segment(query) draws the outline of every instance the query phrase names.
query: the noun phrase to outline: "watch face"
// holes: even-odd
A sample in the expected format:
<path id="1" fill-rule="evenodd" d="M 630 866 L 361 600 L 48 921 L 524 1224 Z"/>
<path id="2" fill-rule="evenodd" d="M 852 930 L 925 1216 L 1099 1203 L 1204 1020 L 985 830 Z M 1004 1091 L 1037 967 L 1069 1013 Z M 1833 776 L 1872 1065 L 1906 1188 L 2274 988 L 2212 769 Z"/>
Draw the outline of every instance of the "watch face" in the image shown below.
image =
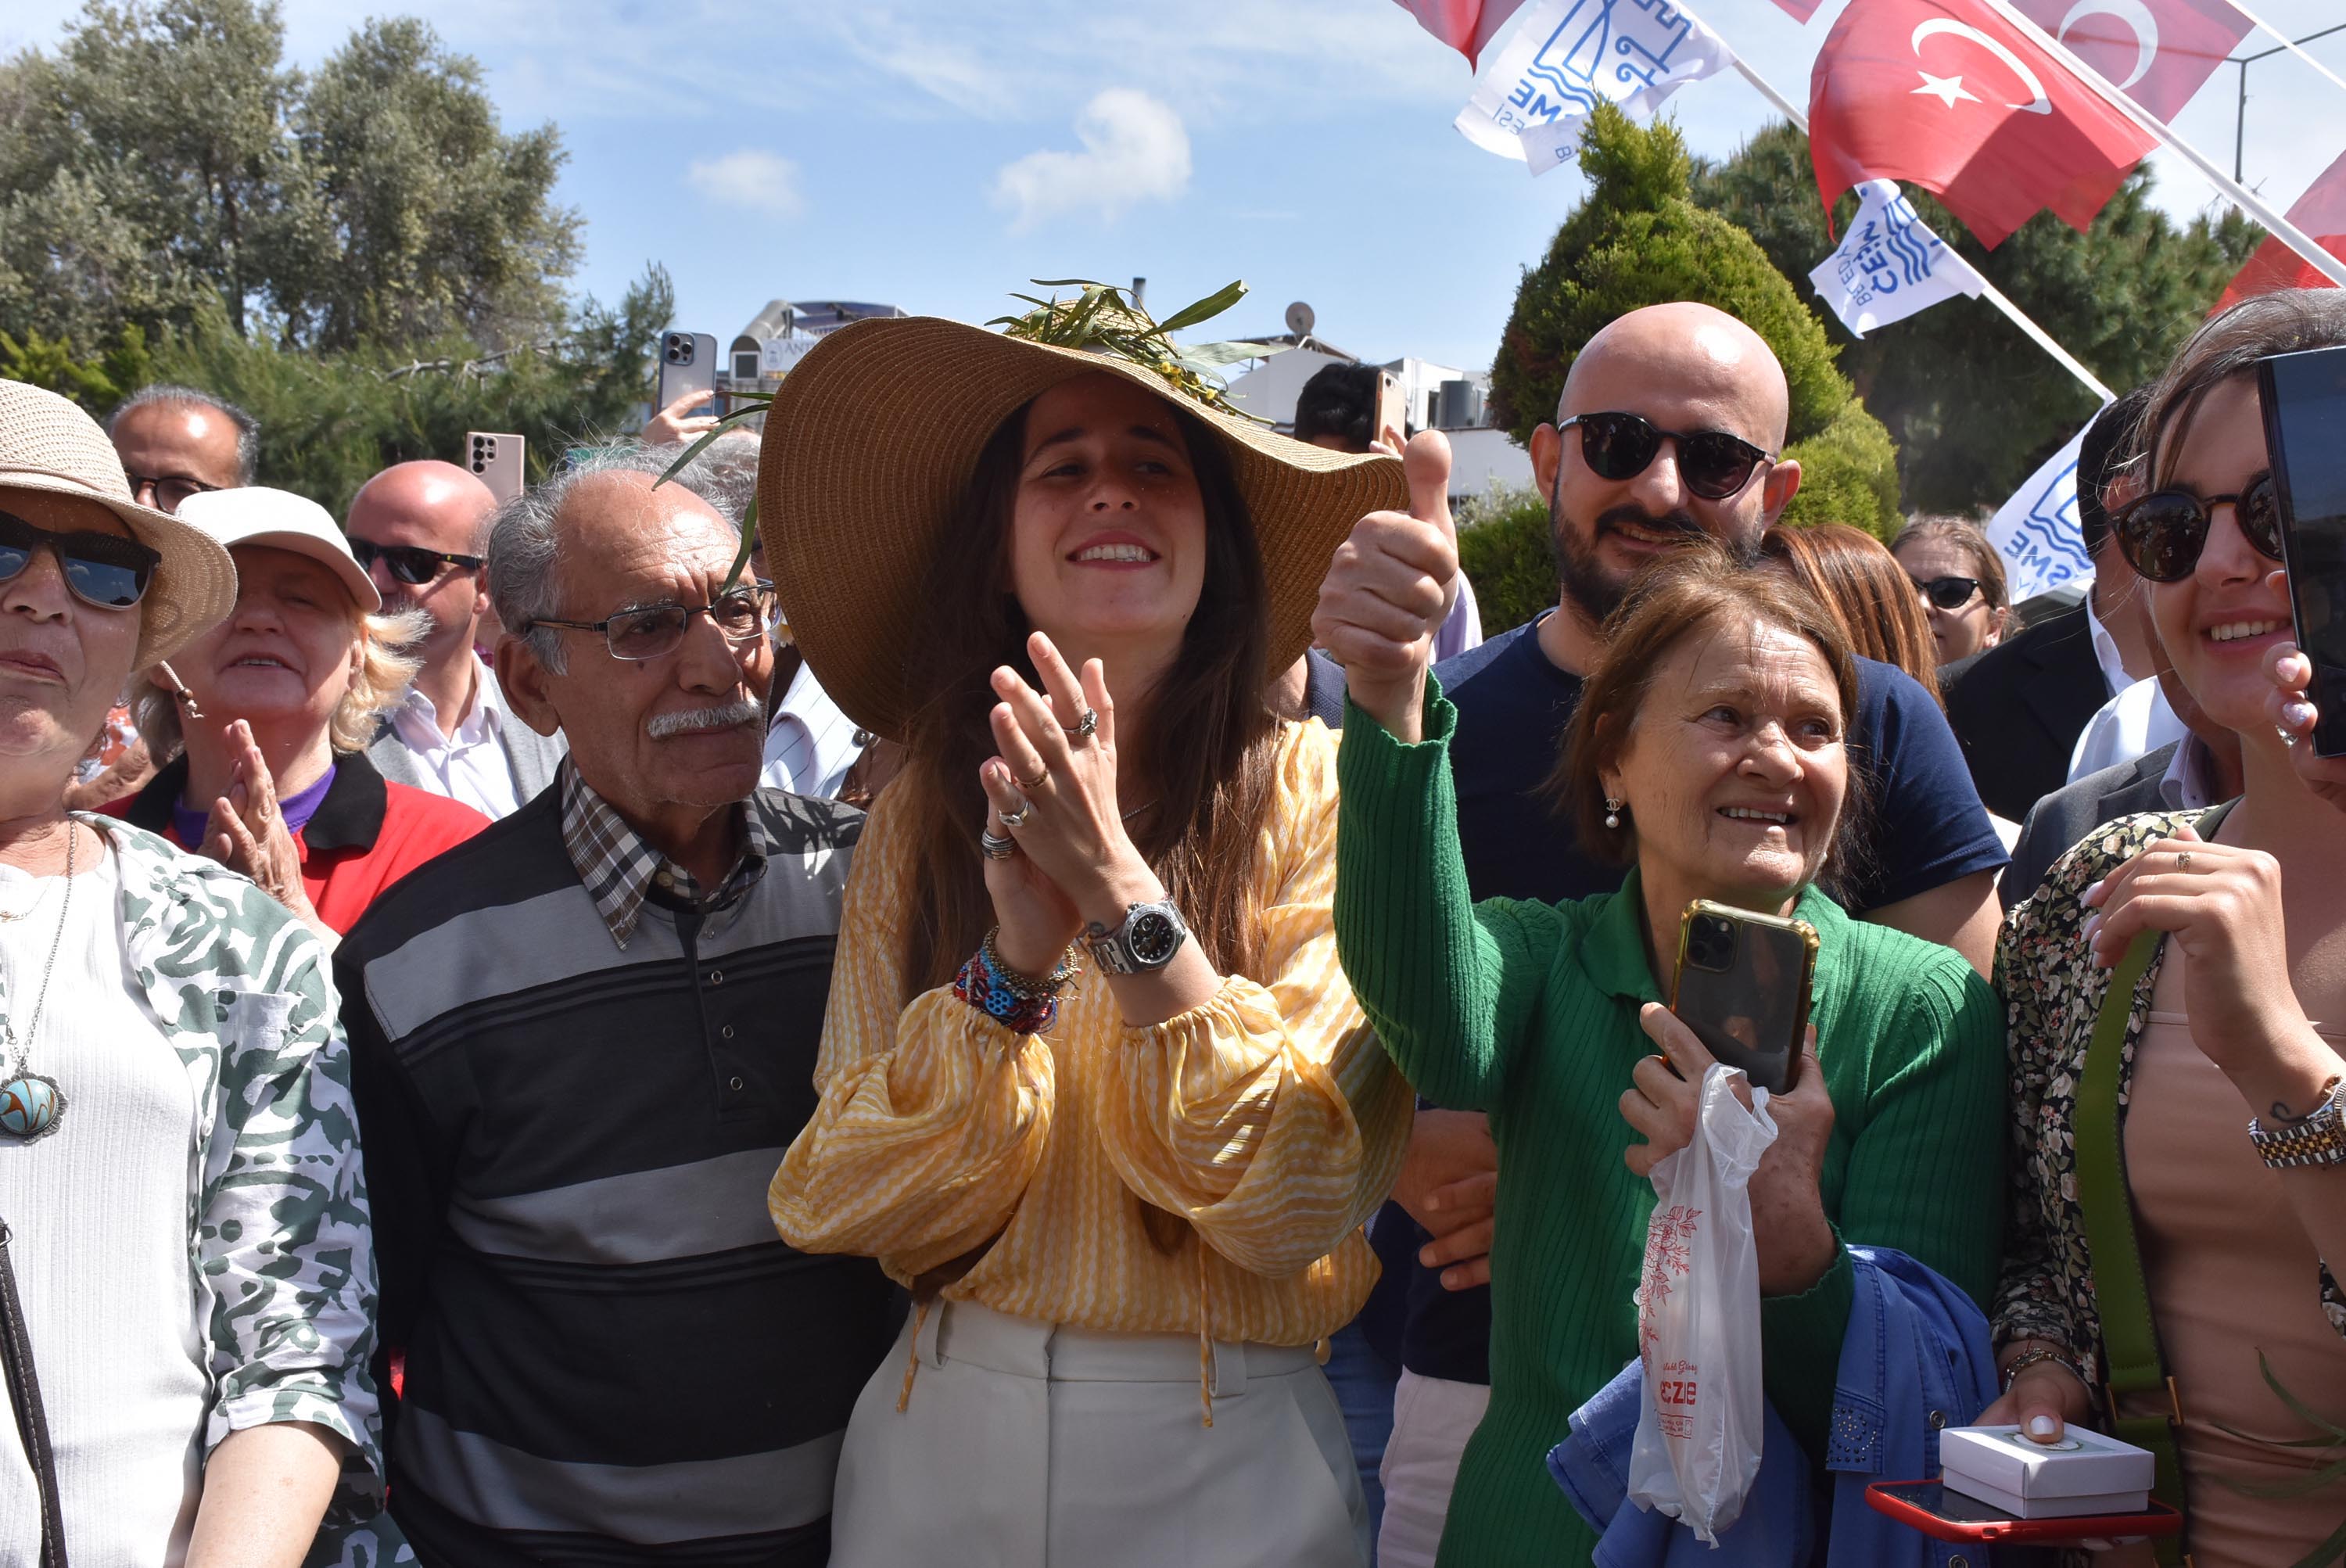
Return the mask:
<path id="1" fill-rule="evenodd" d="M 1157 967 L 1169 962 L 1178 945 L 1179 931 L 1173 920 L 1161 911 L 1149 909 L 1133 916 L 1126 940 L 1127 948 L 1137 962 L 1145 966 Z"/>

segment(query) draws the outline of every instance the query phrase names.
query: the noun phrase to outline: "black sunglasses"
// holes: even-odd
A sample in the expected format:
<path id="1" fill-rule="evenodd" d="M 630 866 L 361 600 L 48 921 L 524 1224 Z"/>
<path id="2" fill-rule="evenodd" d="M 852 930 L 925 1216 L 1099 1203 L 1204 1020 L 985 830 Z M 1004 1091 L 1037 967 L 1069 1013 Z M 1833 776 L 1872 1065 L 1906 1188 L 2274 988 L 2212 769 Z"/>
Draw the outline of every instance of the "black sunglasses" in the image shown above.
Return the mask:
<path id="1" fill-rule="evenodd" d="M 2181 488 L 2163 489 L 2139 498 L 2112 514 L 2111 522 L 2121 554 L 2137 573 L 2149 581 L 2169 584 L 2191 575 L 2203 551 L 2215 507 L 2232 504 L 2238 525 L 2251 547 L 2276 563 L 2284 560 L 2278 502 L 2270 474 L 2258 476 L 2243 492 L 2203 497 Z"/>
<path id="2" fill-rule="evenodd" d="M 12 581 L 27 568 L 36 552 L 46 546 L 57 556 L 65 581 L 75 596 L 94 607 L 111 610 L 132 607 L 144 596 L 161 555 L 136 539 L 94 532 L 56 533 L 37 527 L 14 514 L 0 510 L 0 583 Z"/>
<path id="3" fill-rule="evenodd" d="M 353 555 L 362 568 L 370 571 L 376 558 L 383 559 L 393 578 L 408 585 L 420 585 L 433 581 L 440 573 L 443 564 L 458 565 L 467 569 L 478 568 L 484 557 L 476 555 L 435 552 L 411 545 L 381 545 L 363 539 L 352 538 L 348 541 Z"/>
<path id="4" fill-rule="evenodd" d="M 1688 490 L 1697 496 L 1712 501 L 1726 500 L 1742 490 L 1760 465 L 1777 461 L 1773 455 L 1723 430 L 1684 433 L 1662 430 L 1639 415 L 1621 411 L 1581 414 L 1559 422 L 1558 432 L 1579 427 L 1584 463 L 1601 478 L 1615 482 L 1632 479 L 1650 466 L 1666 438 L 1677 443 L 1678 470 Z"/>
<path id="5" fill-rule="evenodd" d="M 1964 607 L 1980 590 L 1980 581 L 1975 578 L 1955 575 L 1944 575 L 1927 580 L 1909 576 L 1917 592 L 1937 608 L 1951 612 Z"/>

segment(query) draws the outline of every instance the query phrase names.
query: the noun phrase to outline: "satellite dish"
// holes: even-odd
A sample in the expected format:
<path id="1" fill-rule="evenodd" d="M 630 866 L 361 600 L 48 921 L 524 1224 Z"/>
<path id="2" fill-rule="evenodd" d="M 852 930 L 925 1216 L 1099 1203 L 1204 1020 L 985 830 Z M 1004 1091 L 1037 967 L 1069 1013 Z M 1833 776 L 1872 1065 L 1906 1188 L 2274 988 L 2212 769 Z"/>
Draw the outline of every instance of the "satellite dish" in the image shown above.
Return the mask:
<path id="1" fill-rule="evenodd" d="M 1290 305 L 1285 313 L 1285 324 L 1291 334 L 1300 338 L 1309 336 L 1316 321 L 1313 311 L 1308 303 L 1299 300 Z"/>

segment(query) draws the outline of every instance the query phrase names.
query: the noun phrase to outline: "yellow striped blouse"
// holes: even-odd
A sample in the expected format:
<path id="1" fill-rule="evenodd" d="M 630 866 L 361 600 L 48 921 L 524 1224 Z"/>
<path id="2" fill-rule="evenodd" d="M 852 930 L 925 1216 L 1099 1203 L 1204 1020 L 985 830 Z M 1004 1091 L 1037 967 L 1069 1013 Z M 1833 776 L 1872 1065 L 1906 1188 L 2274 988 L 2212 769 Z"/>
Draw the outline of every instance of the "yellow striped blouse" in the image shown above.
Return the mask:
<path id="1" fill-rule="evenodd" d="M 1126 1027 L 1107 983 L 1088 973 L 1066 994 L 1046 1035 L 1016 1035 L 942 986 L 900 1003 L 900 921 L 921 880 L 887 792 L 879 797 L 854 856 L 816 1080 L 821 1101 L 771 1183 L 769 1209 L 780 1235 L 801 1250 L 873 1255 L 902 1283 L 999 1237 L 979 1263 L 942 1294 L 1021 1317 L 1100 1330 L 1200 1332 L 1218 1339 L 1300 1346 L 1333 1332 L 1358 1311 L 1378 1268 L 1359 1227 L 1391 1187 L 1412 1117 L 1412 1095 L 1366 1024 L 1337 960 L 1331 910 L 1335 871 L 1335 743 L 1322 725 L 1283 727 L 1274 816 L 1257 850 L 1253 894 L 1263 917 L 1266 984 L 1231 975 L 1207 1004 L 1147 1029 Z M 1188 1221 L 1191 1230 L 1171 1256 L 1153 1246 L 1141 1219 L 1144 1200 Z"/>

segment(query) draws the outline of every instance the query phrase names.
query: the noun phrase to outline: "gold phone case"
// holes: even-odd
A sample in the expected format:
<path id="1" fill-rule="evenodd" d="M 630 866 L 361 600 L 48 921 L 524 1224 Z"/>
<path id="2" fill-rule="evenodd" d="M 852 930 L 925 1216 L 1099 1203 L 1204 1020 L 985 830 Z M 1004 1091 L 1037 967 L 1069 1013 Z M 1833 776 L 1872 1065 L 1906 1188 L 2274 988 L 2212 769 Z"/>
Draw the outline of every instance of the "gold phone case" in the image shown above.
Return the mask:
<path id="1" fill-rule="evenodd" d="M 1798 919 L 1764 915 L 1705 900 L 1696 900 L 1684 911 L 1669 1009 L 1696 1033 L 1717 1060 L 1745 1071 L 1754 1084 L 1778 1094 L 1790 1087 L 1810 1013 L 1810 992 L 1820 940 L 1813 927 Z"/>

